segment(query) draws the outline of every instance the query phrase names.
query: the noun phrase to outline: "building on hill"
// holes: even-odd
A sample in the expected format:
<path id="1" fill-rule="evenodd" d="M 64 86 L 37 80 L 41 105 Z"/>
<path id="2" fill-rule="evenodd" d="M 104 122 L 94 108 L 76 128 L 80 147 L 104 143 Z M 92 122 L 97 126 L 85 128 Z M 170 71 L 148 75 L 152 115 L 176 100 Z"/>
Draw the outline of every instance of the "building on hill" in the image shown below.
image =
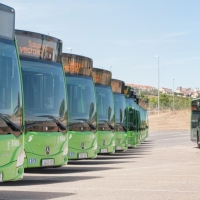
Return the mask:
<path id="1" fill-rule="evenodd" d="M 183 88 L 180 86 L 181 87 L 177 87 L 176 92 L 183 95 L 183 96 L 188 97 L 196 98 L 200 96 L 200 91 L 198 87 L 197 89 L 197 87 L 193 89 L 189 88 Z"/>
<path id="2" fill-rule="evenodd" d="M 145 85 L 131 84 L 125 84 L 128 86 L 132 87 L 136 89 L 140 89 L 142 91 L 146 91 L 157 90 L 157 88 Z"/>
<path id="3" fill-rule="evenodd" d="M 163 88 L 163 86 L 160 90 L 161 93 L 166 94 L 172 94 L 173 93 L 172 89 L 167 88 Z"/>

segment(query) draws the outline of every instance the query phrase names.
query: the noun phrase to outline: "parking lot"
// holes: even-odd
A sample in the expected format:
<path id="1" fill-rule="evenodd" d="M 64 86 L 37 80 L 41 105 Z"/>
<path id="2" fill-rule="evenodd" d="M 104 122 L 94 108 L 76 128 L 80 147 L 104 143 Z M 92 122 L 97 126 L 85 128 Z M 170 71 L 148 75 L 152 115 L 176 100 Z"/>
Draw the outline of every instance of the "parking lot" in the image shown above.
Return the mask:
<path id="1" fill-rule="evenodd" d="M 161 199 L 200 199 L 200 175 L 199 171 L 200 159 L 199 160 L 200 151 L 196 146 L 196 144 L 191 142 L 189 138 L 189 131 L 177 131 L 163 132 L 154 132 L 150 133 L 150 137 L 144 142 L 137 147 L 124 152 L 120 152 L 110 155 L 100 155 L 97 159 L 93 160 L 70 161 L 67 166 L 61 168 L 39 169 L 27 169 L 23 181 L 0 183 L 0 199 L 146 199 L 150 200 Z"/>

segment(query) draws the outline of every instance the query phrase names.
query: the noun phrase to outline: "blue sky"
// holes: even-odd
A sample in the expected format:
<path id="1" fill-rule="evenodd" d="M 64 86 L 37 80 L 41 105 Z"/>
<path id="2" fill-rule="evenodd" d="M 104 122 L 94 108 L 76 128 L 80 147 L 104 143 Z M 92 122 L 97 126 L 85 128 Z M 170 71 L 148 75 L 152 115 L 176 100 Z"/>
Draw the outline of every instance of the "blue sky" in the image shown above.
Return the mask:
<path id="1" fill-rule="evenodd" d="M 107 69 L 108 70 L 112 69 L 113 78 L 124 80 L 127 83 L 142 84 L 157 87 L 158 83 L 158 67 L 156 55 L 160 55 L 160 87 L 173 88 L 173 78 L 175 78 L 175 87 L 200 87 L 200 80 L 199 76 L 200 70 L 200 0 L 133 0 L 43 0 L 39 1 L 11 0 L 1 0 L 1 3 L 11 6 L 16 10 L 16 28 L 50 35 L 58 38 L 63 41 L 63 52 L 71 52 L 67 47 L 72 47 L 72 53 L 83 55 L 92 58 L 94 63 L 94 67 Z"/>

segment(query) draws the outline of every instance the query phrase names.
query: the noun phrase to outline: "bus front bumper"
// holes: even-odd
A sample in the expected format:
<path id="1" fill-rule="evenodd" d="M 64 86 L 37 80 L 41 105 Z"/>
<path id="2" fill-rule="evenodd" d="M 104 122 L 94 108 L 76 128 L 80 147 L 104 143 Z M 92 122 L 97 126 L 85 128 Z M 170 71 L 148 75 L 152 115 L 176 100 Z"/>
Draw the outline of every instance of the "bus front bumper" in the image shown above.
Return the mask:
<path id="1" fill-rule="evenodd" d="M 38 155 L 28 152 L 27 151 L 24 161 L 24 168 L 30 168 L 51 167 L 62 166 L 67 164 L 68 159 L 67 155 L 63 155 L 63 152 L 57 153 L 59 154 L 45 156 L 43 155 Z"/>
<path id="2" fill-rule="evenodd" d="M 23 166 L 16 167 L 17 163 L 17 161 L 10 163 L 6 165 L 0 167 L 0 182 L 11 181 L 21 180 L 23 178 L 24 168 Z"/>
<path id="3" fill-rule="evenodd" d="M 96 158 L 97 156 L 97 150 L 96 146 L 94 150 L 94 148 L 88 149 L 76 149 L 69 147 L 68 153 L 69 151 L 68 156 L 69 160 L 85 159 L 86 159 L 90 158 L 88 159 Z"/>

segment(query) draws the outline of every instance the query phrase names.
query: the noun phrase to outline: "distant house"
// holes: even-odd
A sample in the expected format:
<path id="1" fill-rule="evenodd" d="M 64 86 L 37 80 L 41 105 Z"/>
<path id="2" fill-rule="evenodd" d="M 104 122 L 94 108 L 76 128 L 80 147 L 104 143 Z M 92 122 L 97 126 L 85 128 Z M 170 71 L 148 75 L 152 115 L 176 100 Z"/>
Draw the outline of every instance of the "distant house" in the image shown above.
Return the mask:
<path id="1" fill-rule="evenodd" d="M 186 97 L 190 97 L 191 95 L 192 98 L 196 98 L 200 95 L 200 91 L 198 87 L 197 89 L 197 87 L 193 89 L 191 88 L 183 88 L 180 86 L 181 87 L 177 87 L 176 92 L 180 94 L 181 94 Z"/>
<path id="2" fill-rule="evenodd" d="M 163 86 L 160 90 L 160 92 L 162 92 L 164 94 L 172 94 L 173 93 L 172 89 L 167 88 L 163 88 Z"/>
<path id="3" fill-rule="evenodd" d="M 189 97 L 196 98 L 200 96 L 200 89 L 197 87 L 193 89 L 191 88 L 184 88 L 181 86 L 180 86 L 174 91 L 176 92 L 178 96 Z M 153 95 L 157 95 L 156 92 L 158 89 L 155 87 L 145 85 L 133 84 L 125 84 L 127 85 L 134 88 L 138 91 L 146 91 L 149 93 L 147 94 Z M 171 89 L 162 87 L 161 89 L 160 87 L 160 92 L 164 94 L 173 94 L 173 90 Z"/>
<path id="4" fill-rule="evenodd" d="M 157 88 L 145 85 L 129 84 L 125 84 L 136 89 L 140 89 L 142 91 L 148 91 L 157 90 Z"/>

